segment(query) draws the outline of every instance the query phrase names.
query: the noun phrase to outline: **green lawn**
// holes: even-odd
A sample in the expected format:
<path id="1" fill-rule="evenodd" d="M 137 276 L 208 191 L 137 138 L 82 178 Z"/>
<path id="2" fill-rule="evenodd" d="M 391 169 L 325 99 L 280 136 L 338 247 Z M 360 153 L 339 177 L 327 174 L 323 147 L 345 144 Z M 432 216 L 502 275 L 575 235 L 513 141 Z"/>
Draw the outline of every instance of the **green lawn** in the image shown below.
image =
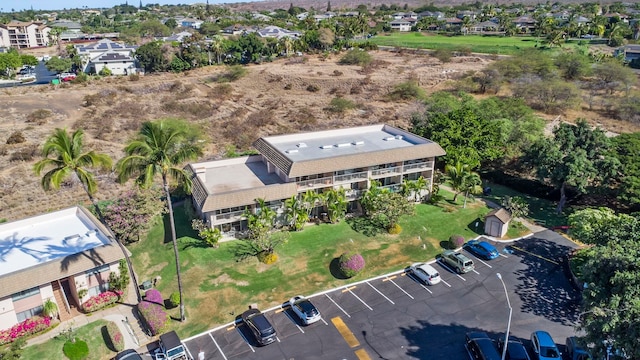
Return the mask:
<path id="1" fill-rule="evenodd" d="M 373 37 L 367 40 L 380 46 L 388 46 L 408 48 L 427 49 L 447 49 L 453 51 L 463 51 L 470 50 L 471 52 L 491 54 L 510 55 L 524 49 L 543 45 L 534 37 L 513 37 L 470 35 L 449 36 L 415 32 L 405 33 L 394 32 L 392 33 L 384 34 Z M 573 47 L 579 45 L 573 44 L 564 45 Z"/>
<path id="2" fill-rule="evenodd" d="M 252 258 L 243 262 L 237 262 L 232 254 L 237 242 L 223 242 L 218 249 L 203 246 L 188 226 L 189 222 L 181 206 L 175 209 L 185 301 L 187 312 L 187 321 L 183 323 L 173 321 L 170 326 L 186 337 L 232 320 L 254 302 L 264 309 L 283 303 L 291 296 L 299 294 L 308 294 L 403 268 L 413 262 L 431 259 L 442 250 L 440 244 L 453 234 L 463 234 L 467 239 L 477 236 L 475 225 L 489 210 L 480 202 L 469 202 L 466 209 L 462 209 L 462 196 L 455 205 L 451 203 L 452 194 L 446 193 L 441 206 L 423 205 L 416 206 L 416 215 L 403 218 L 400 222 L 404 232 L 395 236 L 385 234 L 369 237 L 354 231 L 346 221 L 334 224 L 308 225 L 303 231 L 292 233 L 288 242 L 275 250 L 279 258 L 275 264 L 267 266 Z M 139 275 L 139 282 L 161 276 L 157 286 L 166 299 L 177 288 L 173 252 L 170 244 L 164 241 L 165 224 L 156 224 L 146 239 L 129 246 L 136 271 Z M 352 279 L 343 280 L 333 277 L 331 269 L 332 261 L 347 249 L 361 252 L 367 263 L 364 271 Z M 178 309 L 170 309 L 170 314 L 178 318 Z"/>
<path id="3" fill-rule="evenodd" d="M 106 346 L 102 328 L 105 327 L 108 321 L 102 320 L 98 320 L 87 325 L 80 327 L 75 330 L 75 337 L 86 342 L 89 349 L 89 355 L 86 360 L 94 360 L 107 359 L 117 354 L 112 351 Z M 30 346 L 24 349 L 22 359 L 36 359 L 65 360 L 67 359 L 63 352 L 63 345 L 67 339 L 59 338 L 55 338 L 44 343 Z"/>

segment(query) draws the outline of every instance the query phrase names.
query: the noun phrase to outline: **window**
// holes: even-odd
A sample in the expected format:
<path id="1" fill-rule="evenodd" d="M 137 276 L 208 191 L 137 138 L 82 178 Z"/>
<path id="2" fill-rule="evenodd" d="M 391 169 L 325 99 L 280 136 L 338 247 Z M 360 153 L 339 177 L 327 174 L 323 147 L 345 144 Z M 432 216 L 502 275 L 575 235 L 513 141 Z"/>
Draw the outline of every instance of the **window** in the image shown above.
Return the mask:
<path id="1" fill-rule="evenodd" d="M 34 316 L 39 315 L 42 311 L 44 306 L 40 305 L 31 309 L 17 313 L 16 314 L 18 322 L 22 322 Z"/>
<path id="2" fill-rule="evenodd" d="M 90 297 L 98 295 L 108 290 L 109 290 L 109 283 L 105 283 L 89 288 L 87 293 Z"/>
<path id="3" fill-rule="evenodd" d="M 105 265 L 91 269 L 85 272 L 87 278 L 93 275 L 97 275 L 100 273 L 110 271 L 110 267 L 109 264 L 107 264 Z"/>
<path id="4" fill-rule="evenodd" d="M 23 299 L 36 295 L 40 293 L 40 289 L 39 287 L 35 287 L 30 289 L 19 292 L 12 295 L 12 299 L 13 301 L 17 301 Z"/>

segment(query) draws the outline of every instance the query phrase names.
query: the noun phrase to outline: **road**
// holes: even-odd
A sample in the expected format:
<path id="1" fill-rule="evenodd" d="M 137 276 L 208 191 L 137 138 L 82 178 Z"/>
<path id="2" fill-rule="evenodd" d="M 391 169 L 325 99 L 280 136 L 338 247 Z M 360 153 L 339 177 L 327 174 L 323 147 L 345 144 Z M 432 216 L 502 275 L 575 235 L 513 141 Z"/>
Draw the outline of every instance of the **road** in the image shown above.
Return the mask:
<path id="1" fill-rule="evenodd" d="M 304 327 L 285 305 L 263 310 L 278 332 L 278 342 L 259 348 L 245 325 L 232 322 L 185 340 L 184 344 L 193 358 L 222 360 L 241 359 L 436 359 L 457 360 L 468 359 L 463 343 L 464 334 L 469 331 L 485 331 L 494 339 L 503 336 L 507 325 L 508 311 L 504 288 L 495 273 L 501 273 L 514 309 L 510 334 L 522 339 L 528 347 L 529 334 L 536 330 L 548 330 L 562 351 L 565 338 L 573 335 L 579 295 L 571 286 L 564 273 L 561 260 L 566 253 L 577 246 L 554 232 L 546 230 L 526 239 L 507 244 L 495 244 L 501 252 L 500 258 L 489 261 L 482 260 L 463 250 L 476 264 L 476 271 L 459 276 L 439 263 L 434 264 L 444 281 L 434 286 L 421 285 L 402 270 L 383 276 L 310 296 L 311 300 L 322 314 L 324 320 Z"/>
<path id="2" fill-rule="evenodd" d="M 48 70 L 44 64 L 41 60 L 35 68 L 36 81 L 28 83 L 23 84 L 17 83 L 0 83 L 0 87 L 6 87 L 25 86 L 47 84 L 51 82 L 51 80 L 57 77 L 57 74 Z"/>

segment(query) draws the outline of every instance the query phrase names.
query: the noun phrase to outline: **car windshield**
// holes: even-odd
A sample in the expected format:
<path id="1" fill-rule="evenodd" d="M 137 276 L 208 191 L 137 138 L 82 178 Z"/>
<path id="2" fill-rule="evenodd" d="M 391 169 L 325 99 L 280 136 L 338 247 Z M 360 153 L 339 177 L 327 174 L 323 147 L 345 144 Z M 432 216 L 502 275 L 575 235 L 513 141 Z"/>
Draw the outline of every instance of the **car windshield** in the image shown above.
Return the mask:
<path id="1" fill-rule="evenodd" d="M 550 347 L 541 347 L 540 351 L 540 355 L 544 357 L 551 358 L 559 358 L 559 355 L 557 349 Z"/>
<path id="2" fill-rule="evenodd" d="M 439 277 L 439 273 L 435 272 L 437 273 L 432 274 L 430 277 L 431 279 Z"/>
<path id="3" fill-rule="evenodd" d="M 172 356 L 176 356 L 184 353 L 185 351 L 183 347 L 181 346 L 169 350 L 167 353 L 167 356 L 172 357 Z"/>
<path id="4" fill-rule="evenodd" d="M 466 262 L 464 264 L 465 267 L 469 267 L 472 266 L 472 262 L 470 261 Z"/>

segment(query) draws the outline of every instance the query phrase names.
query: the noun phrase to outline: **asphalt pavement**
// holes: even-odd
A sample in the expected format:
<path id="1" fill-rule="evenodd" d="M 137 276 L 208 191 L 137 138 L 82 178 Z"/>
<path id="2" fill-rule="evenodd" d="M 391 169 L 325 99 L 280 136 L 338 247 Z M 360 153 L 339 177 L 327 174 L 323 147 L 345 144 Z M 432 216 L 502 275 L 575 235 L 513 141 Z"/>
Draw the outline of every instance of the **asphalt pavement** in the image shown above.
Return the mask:
<path id="1" fill-rule="evenodd" d="M 537 330 L 548 331 L 561 349 L 566 337 L 575 335 L 574 324 L 577 315 L 579 294 L 572 288 L 563 268 L 562 259 L 576 245 L 555 232 L 546 230 L 512 243 L 494 243 L 500 252 L 500 257 L 490 261 L 482 260 L 462 249 L 475 263 L 475 271 L 460 276 L 439 262 L 434 264 L 444 281 L 433 286 L 427 286 L 418 282 L 402 269 L 386 275 L 308 296 L 322 314 L 324 320 L 304 327 L 286 305 L 262 310 L 278 332 L 278 340 L 274 343 L 260 348 L 242 322 L 231 322 L 185 340 L 185 344 L 193 359 L 359 359 L 441 359 L 445 360 L 469 359 L 463 344 L 465 333 L 471 331 L 485 331 L 493 338 L 503 337 L 507 326 L 509 312 L 504 288 L 496 274 L 502 275 L 513 311 L 510 334 L 521 339 L 528 346 L 530 333 Z"/>

